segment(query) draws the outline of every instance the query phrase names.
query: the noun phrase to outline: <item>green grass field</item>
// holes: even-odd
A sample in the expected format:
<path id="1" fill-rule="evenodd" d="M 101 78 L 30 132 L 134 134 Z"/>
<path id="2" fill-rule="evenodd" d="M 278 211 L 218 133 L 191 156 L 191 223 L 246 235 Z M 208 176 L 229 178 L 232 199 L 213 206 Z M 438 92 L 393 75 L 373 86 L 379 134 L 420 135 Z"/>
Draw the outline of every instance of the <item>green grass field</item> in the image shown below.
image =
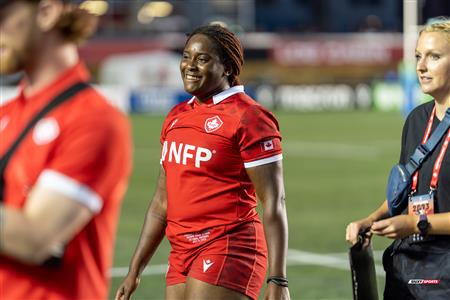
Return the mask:
<path id="1" fill-rule="evenodd" d="M 390 166 L 398 160 L 403 118 L 397 113 L 363 112 L 335 112 L 299 114 L 280 112 L 276 114 L 279 120 L 283 137 L 285 184 L 286 188 L 290 238 L 289 243 L 290 252 L 288 274 L 292 299 L 351 299 L 351 283 L 346 254 L 348 247 L 344 239 L 345 229 L 348 222 L 365 216 L 377 207 L 384 198 L 385 185 Z M 164 117 L 137 115 L 132 117 L 135 147 L 134 160 L 134 170 L 128 192 L 123 204 L 116 245 L 114 267 L 127 267 L 135 247 L 144 218 L 145 212 L 153 193 L 159 166 L 159 133 Z M 164 241 L 148 266 L 156 273 L 143 276 L 133 299 L 164 299 L 164 272 L 169 250 L 168 242 Z M 382 250 L 390 241 L 374 237 L 374 250 Z M 113 277 L 110 297 L 112 298 L 118 285 L 122 279 L 119 274 Z M 377 277 L 381 294 L 384 277 Z"/>

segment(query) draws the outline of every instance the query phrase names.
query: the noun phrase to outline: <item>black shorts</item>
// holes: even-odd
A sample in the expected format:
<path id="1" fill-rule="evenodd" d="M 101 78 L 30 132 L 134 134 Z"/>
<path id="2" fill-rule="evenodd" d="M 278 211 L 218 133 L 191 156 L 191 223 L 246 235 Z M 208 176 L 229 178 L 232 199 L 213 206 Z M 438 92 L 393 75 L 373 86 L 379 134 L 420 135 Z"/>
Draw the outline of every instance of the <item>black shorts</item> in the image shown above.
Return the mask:
<path id="1" fill-rule="evenodd" d="M 409 239 L 397 240 L 386 249 L 383 255 L 383 265 L 386 272 L 386 281 L 384 295 L 384 300 L 407 300 L 411 299 L 450 300 L 450 239 L 446 238 L 438 239 L 433 241 L 418 243 L 409 243 Z"/>

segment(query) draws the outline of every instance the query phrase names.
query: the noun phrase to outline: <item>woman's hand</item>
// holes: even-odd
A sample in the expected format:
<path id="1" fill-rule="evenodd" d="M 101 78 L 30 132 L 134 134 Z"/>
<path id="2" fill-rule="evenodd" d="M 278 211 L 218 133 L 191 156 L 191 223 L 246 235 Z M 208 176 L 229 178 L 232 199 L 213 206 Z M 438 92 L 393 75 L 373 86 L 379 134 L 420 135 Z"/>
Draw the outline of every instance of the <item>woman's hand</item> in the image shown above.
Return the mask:
<path id="1" fill-rule="evenodd" d="M 418 233 L 417 223 L 419 217 L 414 215 L 399 215 L 393 217 L 376 222 L 374 222 L 371 228 L 371 232 L 376 235 L 383 236 L 388 238 L 397 239 L 403 238 L 415 233 Z"/>
<path id="2" fill-rule="evenodd" d="M 346 231 L 346 241 L 350 243 L 353 247 L 358 241 L 358 235 L 362 232 L 366 232 L 365 235 L 365 239 L 363 245 L 363 249 L 367 248 L 370 244 L 372 233 L 368 230 L 372 226 L 373 222 L 371 219 L 367 218 L 352 222 L 347 226 Z"/>
<path id="3" fill-rule="evenodd" d="M 138 276 L 128 273 L 128 274 L 121 284 L 117 290 L 115 297 L 115 300 L 129 300 L 132 294 L 136 289 L 139 285 L 140 279 Z"/>
<path id="4" fill-rule="evenodd" d="M 269 282 L 266 287 L 264 295 L 263 300 L 290 300 L 289 288 L 280 286 Z"/>

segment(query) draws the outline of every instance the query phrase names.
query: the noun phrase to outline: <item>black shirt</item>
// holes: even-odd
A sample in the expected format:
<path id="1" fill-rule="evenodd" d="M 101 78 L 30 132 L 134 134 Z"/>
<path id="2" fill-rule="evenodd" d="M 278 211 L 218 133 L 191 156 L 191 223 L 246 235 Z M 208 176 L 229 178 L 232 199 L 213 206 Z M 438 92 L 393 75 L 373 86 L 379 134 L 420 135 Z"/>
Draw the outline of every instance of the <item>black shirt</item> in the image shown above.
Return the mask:
<path id="1" fill-rule="evenodd" d="M 434 101 L 430 101 L 417 107 L 409 114 L 403 128 L 401 153 L 400 158 L 400 163 L 406 164 L 418 145 L 422 142 L 429 119 L 434 106 Z M 437 190 L 435 194 L 435 213 L 442 212 L 450 212 L 450 149 L 447 149 L 443 159 L 437 185 Z M 427 194 L 430 190 L 430 186 L 433 167 L 445 140 L 445 134 L 437 146 L 428 158 L 424 162 L 419 170 L 418 185 L 416 195 Z M 441 121 L 435 116 L 434 119 L 431 134 L 432 134 Z"/>

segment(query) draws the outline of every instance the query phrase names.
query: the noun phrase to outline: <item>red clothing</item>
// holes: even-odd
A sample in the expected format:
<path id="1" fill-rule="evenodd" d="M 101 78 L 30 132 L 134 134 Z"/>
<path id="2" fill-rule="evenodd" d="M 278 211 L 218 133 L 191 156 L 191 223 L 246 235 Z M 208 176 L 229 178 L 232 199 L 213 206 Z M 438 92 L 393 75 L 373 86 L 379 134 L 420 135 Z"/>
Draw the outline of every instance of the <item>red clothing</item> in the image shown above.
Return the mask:
<path id="1" fill-rule="evenodd" d="M 29 133 L 10 161 L 5 171 L 5 190 L 4 205 L 20 209 L 24 208 L 30 188 L 36 185 L 41 185 L 61 193 L 85 205 L 95 214 L 93 218 L 66 246 L 61 267 L 26 266 L 12 259 L 0 256 L 0 299 L 106 299 L 109 285 L 108 273 L 111 268 L 115 234 L 121 200 L 125 192 L 131 168 L 131 142 L 128 122 L 125 116 L 114 108 L 99 94 L 93 89 L 89 88 L 79 93 L 69 100 L 46 115 Z M 18 97 L 0 108 L 0 156 L 4 153 L 23 128 L 36 113 L 55 96 L 75 82 L 88 80 L 89 75 L 83 64 L 79 63 L 65 72 L 52 83 L 41 91 L 26 99 L 22 91 Z"/>
<path id="2" fill-rule="evenodd" d="M 193 251 L 186 251 L 182 252 L 172 251 L 169 257 L 169 265 L 166 276 L 166 282 L 168 286 L 186 282 L 186 277 L 188 276 L 213 285 L 217 285 L 237 291 L 253 299 L 257 299 L 265 279 L 267 264 L 267 255 L 266 242 L 264 236 L 263 225 L 259 222 L 248 222 L 227 231 L 227 234 L 220 236 L 213 241 L 202 247 Z"/>
<path id="3" fill-rule="evenodd" d="M 242 86 L 235 86 L 215 96 L 204 105 L 199 105 L 195 98 L 174 107 L 168 115 L 164 123 L 161 136 L 162 149 L 161 162 L 166 172 L 167 192 L 168 198 L 166 234 L 175 252 L 196 248 L 225 233 L 223 228 L 228 228 L 251 221 L 259 221 L 255 208 L 257 204 L 254 186 L 248 176 L 245 169 L 272 162 L 282 159 L 279 128 L 275 117 L 268 111 L 245 94 Z"/>

